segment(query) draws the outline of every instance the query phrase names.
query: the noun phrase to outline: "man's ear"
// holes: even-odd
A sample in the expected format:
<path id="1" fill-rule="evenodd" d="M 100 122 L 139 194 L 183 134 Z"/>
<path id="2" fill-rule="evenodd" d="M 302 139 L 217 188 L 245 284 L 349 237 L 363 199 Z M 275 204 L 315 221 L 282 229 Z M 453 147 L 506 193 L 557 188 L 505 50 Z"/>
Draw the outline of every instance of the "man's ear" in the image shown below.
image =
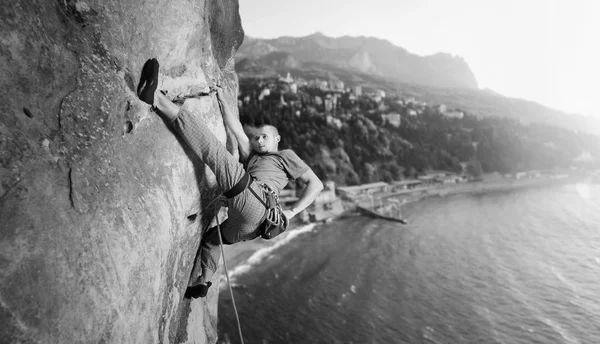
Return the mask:
<path id="1" fill-rule="evenodd" d="M 276 142 L 278 142 L 279 143 L 281 139 L 281 137 L 282 136 L 278 135 L 276 137 Z"/>

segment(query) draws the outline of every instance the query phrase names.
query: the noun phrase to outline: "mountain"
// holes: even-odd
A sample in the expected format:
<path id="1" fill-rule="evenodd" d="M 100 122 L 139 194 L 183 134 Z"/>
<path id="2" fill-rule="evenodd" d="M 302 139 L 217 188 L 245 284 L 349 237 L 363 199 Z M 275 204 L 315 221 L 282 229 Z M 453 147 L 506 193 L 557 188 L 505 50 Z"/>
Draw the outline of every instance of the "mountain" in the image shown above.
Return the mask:
<path id="1" fill-rule="evenodd" d="M 385 40 L 369 37 L 345 37 L 333 38 L 318 33 L 303 37 L 281 37 L 273 39 L 259 39 L 246 36 L 236 55 L 236 70 L 240 78 L 266 78 L 291 73 L 295 78 L 335 80 L 342 80 L 347 86 L 359 85 L 366 89 L 380 89 L 403 98 L 414 98 L 432 104 L 445 104 L 449 109 L 456 108 L 481 117 L 506 117 L 518 119 L 524 123 L 541 123 L 600 135 L 600 121 L 592 117 L 565 113 L 531 101 L 507 97 L 488 89 L 479 89 L 474 75 L 466 63 L 462 58 L 443 53 L 426 56 L 418 56 Z"/>
<path id="2" fill-rule="evenodd" d="M 252 73 L 257 69 L 246 69 L 245 67 L 265 68 L 273 72 L 279 72 L 282 64 L 267 63 L 288 54 L 285 58 L 290 58 L 297 62 L 293 68 L 310 69 L 315 63 L 327 67 L 331 67 L 353 73 L 360 73 L 375 77 L 382 77 L 398 82 L 444 87 L 476 89 L 478 85 L 473 73 L 465 61 L 461 57 L 443 53 L 427 56 L 420 56 L 409 52 L 405 49 L 394 45 L 389 41 L 371 37 L 355 37 L 345 36 L 337 38 L 328 37 L 320 33 L 316 33 L 305 37 L 291 37 L 287 36 L 271 39 L 260 39 L 247 36 L 238 51 L 236 56 L 237 62 L 236 69 L 242 76 L 247 73 Z"/>

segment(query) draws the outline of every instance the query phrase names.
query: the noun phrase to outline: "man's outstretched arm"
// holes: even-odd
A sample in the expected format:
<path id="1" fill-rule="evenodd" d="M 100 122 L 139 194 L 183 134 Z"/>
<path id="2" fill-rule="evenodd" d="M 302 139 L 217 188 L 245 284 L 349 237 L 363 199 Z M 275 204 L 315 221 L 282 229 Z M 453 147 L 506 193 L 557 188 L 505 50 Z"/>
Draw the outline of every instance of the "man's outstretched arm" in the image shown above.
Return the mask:
<path id="1" fill-rule="evenodd" d="M 237 106 L 237 99 L 230 95 L 225 93 L 220 87 L 217 91 L 217 98 L 224 122 L 234 135 L 238 143 L 238 145 L 241 161 L 246 161 L 249 156 L 251 149 L 249 138 L 245 133 L 242 125 L 239 119 L 235 114 L 231 107 L 233 103 L 233 106 Z"/>
<path id="2" fill-rule="evenodd" d="M 321 181 L 311 169 L 310 169 L 298 178 L 306 184 L 297 202 L 289 209 L 283 210 L 284 214 L 289 220 L 299 213 L 309 206 L 315 199 L 320 192 L 324 187 Z"/>

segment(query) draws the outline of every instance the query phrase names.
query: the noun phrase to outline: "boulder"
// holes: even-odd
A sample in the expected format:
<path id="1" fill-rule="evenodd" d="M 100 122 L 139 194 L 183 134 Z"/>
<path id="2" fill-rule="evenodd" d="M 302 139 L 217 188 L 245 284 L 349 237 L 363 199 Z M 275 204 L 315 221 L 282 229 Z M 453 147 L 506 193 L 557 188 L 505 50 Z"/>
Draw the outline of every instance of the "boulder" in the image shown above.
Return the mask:
<path id="1" fill-rule="evenodd" d="M 160 87 L 173 99 L 193 98 L 198 115 L 233 153 L 235 144 L 229 143 L 214 95 L 208 93 L 209 87 L 220 84 L 238 91 L 233 56 L 243 39 L 237 0 L 94 0 L 16 1 L 0 8 L 0 85 L 3 93 L 0 103 L 0 319 L 0 343 L 215 343 L 218 288 L 212 288 L 207 298 L 190 301 L 183 297 L 203 232 L 215 213 L 209 203 L 221 192 L 212 173 L 174 134 L 166 123 L 135 95 L 142 66 L 147 59 L 155 57 L 161 64 Z"/>

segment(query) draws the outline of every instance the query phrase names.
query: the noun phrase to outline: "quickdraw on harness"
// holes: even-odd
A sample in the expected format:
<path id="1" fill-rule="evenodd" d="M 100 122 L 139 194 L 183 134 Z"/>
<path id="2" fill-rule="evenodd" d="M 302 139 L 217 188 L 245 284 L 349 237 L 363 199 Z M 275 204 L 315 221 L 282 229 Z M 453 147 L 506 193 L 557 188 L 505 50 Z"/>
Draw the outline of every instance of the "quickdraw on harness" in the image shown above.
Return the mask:
<path id="1" fill-rule="evenodd" d="M 266 202 L 261 199 L 251 187 L 250 190 L 254 195 L 266 208 L 266 216 L 259 228 L 259 233 L 263 239 L 271 239 L 277 236 L 286 230 L 289 223 L 288 219 L 285 216 L 279 202 L 278 194 L 267 185 L 262 182 L 261 186 L 266 199 Z"/>
<path id="2" fill-rule="evenodd" d="M 271 239 L 285 231 L 289 223 L 288 219 L 285 216 L 279 202 L 279 198 L 277 192 L 264 183 L 258 184 L 261 186 L 265 200 L 256 193 L 250 186 L 253 182 L 253 178 L 249 174 L 245 174 L 239 182 L 231 189 L 223 194 L 228 199 L 232 198 L 247 189 L 265 206 L 266 210 L 265 218 L 259 227 L 260 236 L 264 239 Z"/>

